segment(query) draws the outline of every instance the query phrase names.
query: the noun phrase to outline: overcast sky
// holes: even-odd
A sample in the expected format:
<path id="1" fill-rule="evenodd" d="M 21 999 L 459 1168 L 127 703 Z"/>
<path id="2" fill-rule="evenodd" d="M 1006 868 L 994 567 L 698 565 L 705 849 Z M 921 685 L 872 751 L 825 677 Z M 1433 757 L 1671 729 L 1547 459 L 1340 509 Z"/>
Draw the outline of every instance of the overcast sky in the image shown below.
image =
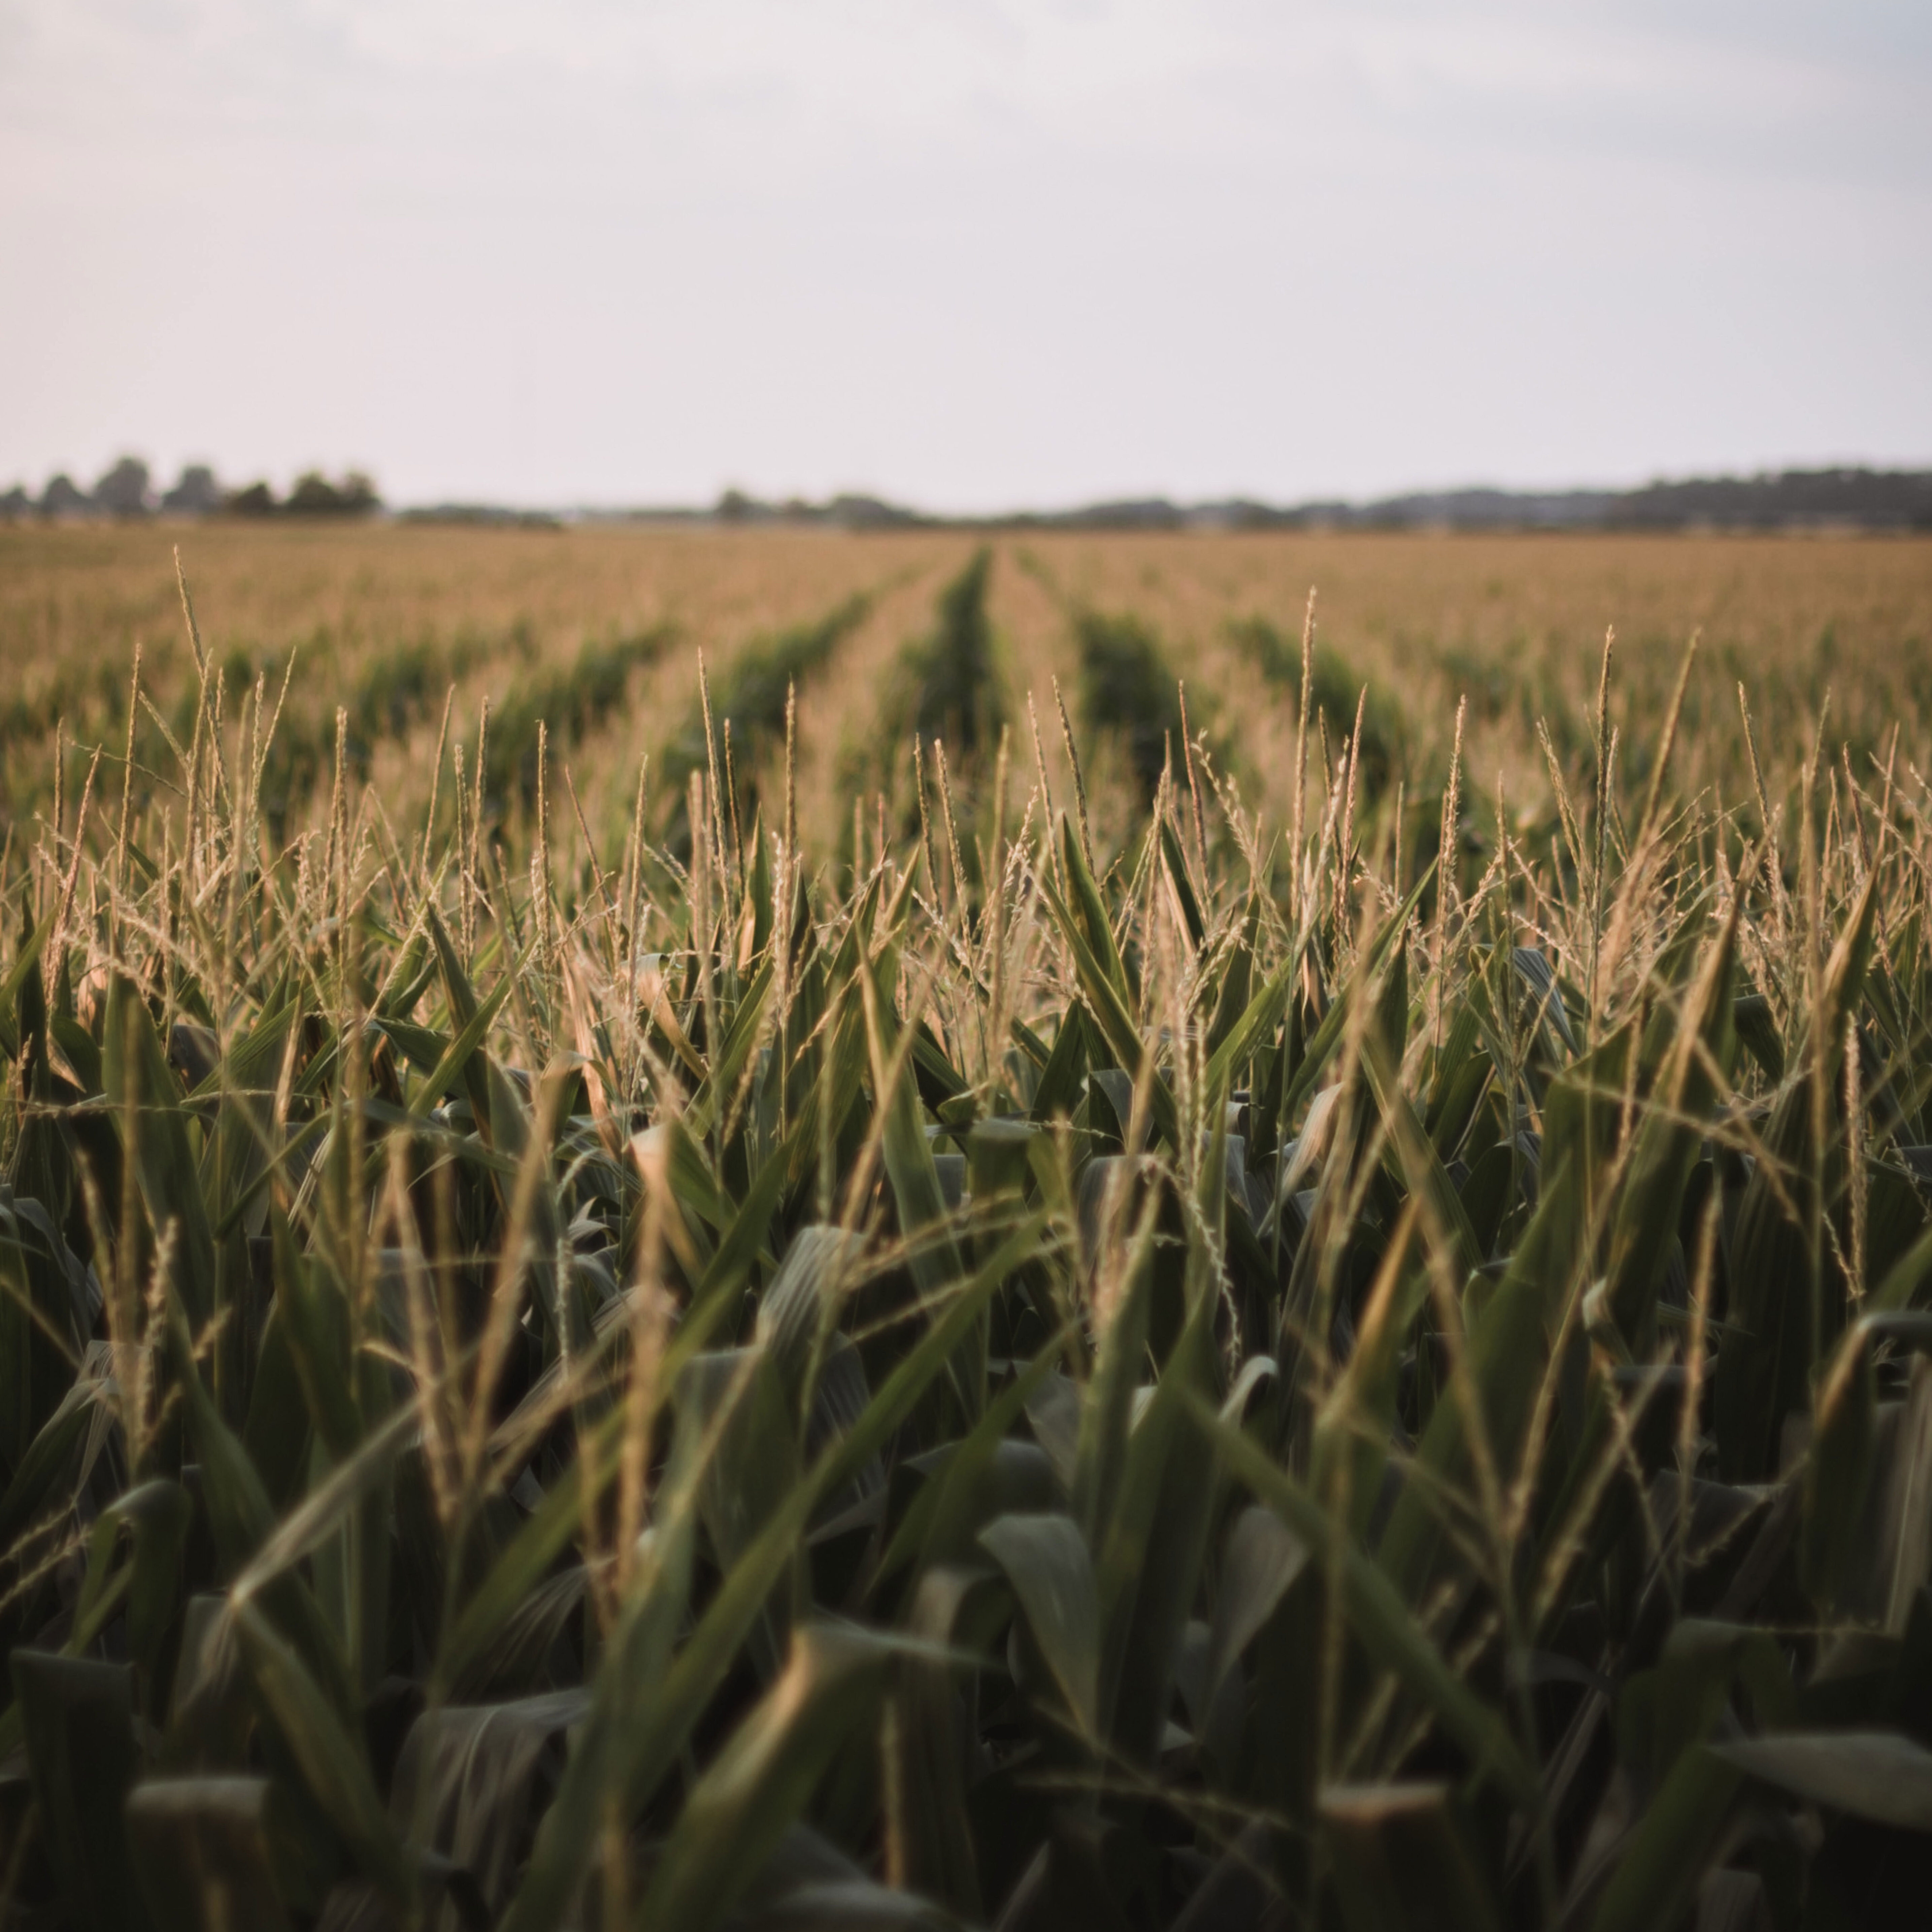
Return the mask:
<path id="1" fill-rule="evenodd" d="M 396 502 L 462 496 L 541 503 L 705 500 L 728 482 L 770 495 L 863 489 L 958 510 L 1148 493 L 1298 498 L 1456 483 L 1564 484 L 1833 460 L 1932 463 L 1932 7 L 1924 0 L 1492 0 L 1475 5 L 1241 0 L 0 0 L 0 484 L 64 467 L 88 481 L 125 448 L 166 470 L 199 456 L 230 478 L 363 464 Z"/>

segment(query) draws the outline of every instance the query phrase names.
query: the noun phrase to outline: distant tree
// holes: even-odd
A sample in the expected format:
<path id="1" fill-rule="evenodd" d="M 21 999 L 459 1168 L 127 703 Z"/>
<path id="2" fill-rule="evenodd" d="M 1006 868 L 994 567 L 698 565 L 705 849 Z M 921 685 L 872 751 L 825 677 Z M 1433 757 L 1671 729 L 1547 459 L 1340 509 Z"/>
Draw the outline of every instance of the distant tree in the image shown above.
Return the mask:
<path id="1" fill-rule="evenodd" d="M 220 508 L 223 494 L 212 468 L 204 464 L 184 465 L 175 485 L 161 497 L 162 511 L 177 514 L 205 515 Z"/>
<path id="2" fill-rule="evenodd" d="M 150 472 L 147 464 L 136 456 L 123 455 L 100 477 L 94 490 L 94 501 L 98 509 L 117 518 L 134 518 L 148 514 L 152 508 Z"/>
<path id="3" fill-rule="evenodd" d="M 843 527 L 860 529 L 884 528 L 915 525 L 922 520 L 919 514 L 872 496 L 847 493 L 832 496 L 820 513 L 825 518 Z"/>
<path id="4" fill-rule="evenodd" d="M 22 485 L 16 484 L 0 496 L 0 520 L 12 522 L 27 516 L 32 507 L 32 500 Z"/>
<path id="5" fill-rule="evenodd" d="M 266 481 L 258 481 L 227 496 L 221 506 L 226 514 L 247 518 L 260 518 L 273 515 L 280 506 L 269 484 Z"/>
<path id="6" fill-rule="evenodd" d="M 290 514 L 308 516 L 337 516 L 367 514 L 380 506 L 380 499 L 370 478 L 361 472 L 351 472 L 338 483 L 332 482 L 319 471 L 310 471 L 298 478 L 284 507 Z"/>
<path id="7" fill-rule="evenodd" d="M 58 472 L 49 480 L 37 506 L 41 516 L 50 518 L 86 514 L 93 508 L 92 500 L 76 485 L 65 472 Z"/>
<path id="8" fill-rule="evenodd" d="M 340 500 L 336 488 L 319 472 L 310 471 L 298 477 L 290 494 L 285 507 L 290 514 L 304 515 L 334 514 L 340 508 Z"/>
<path id="9" fill-rule="evenodd" d="M 725 489 L 718 500 L 713 514 L 720 521 L 737 522 L 747 520 L 760 506 L 742 490 L 734 487 Z"/>

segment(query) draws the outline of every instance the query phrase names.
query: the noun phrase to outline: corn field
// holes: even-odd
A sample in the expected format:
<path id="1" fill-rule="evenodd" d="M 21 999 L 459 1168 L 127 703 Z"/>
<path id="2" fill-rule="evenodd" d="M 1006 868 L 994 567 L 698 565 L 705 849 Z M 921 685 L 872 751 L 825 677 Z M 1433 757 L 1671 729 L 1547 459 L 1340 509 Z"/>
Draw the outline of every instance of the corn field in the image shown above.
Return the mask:
<path id="1" fill-rule="evenodd" d="M 394 818 L 339 720 L 308 814 L 265 798 L 282 704 L 269 680 L 231 689 L 188 611 L 195 695 L 170 725 L 130 677 L 125 738 L 79 756 L 56 733 L 50 805 L 10 825 L 0 868 L 0 1039 L 8 1058 L 0 1233 L 0 1923 L 87 1928 L 1829 1928 L 1922 1922 L 1932 1886 L 1932 800 L 1899 738 L 1860 748 L 1703 712 L 1692 790 L 1683 695 L 1626 703 L 1606 646 L 1587 730 L 1540 738 L 1552 808 L 1530 828 L 1452 752 L 1420 850 L 1402 745 L 1292 631 L 1253 645 L 1299 704 L 1274 817 L 1250 808 L 1212 730 L 1159 682 L 1135 716 L 1013 702 L 993 651 L 922 646 L 836 848 L 800 839 L 790 678 L 836 642 L 795 641 L 758 695 L 761 765 L 708 683 L 670 758 L 640 770 L 628 832 L 598 839 L 560 755 L 572 718 L 444 717 L 425 802 Z M 1138 789 L 1103 820 L 1086 782 L 1104 734 Z M 1104 696 L 1120 711 L 1132 635 L 1115 626 Z M 488 808 L 488 773 L 525 797 L 510 820 Z M 956 585 L 940 623 L 979 624 Z"/>

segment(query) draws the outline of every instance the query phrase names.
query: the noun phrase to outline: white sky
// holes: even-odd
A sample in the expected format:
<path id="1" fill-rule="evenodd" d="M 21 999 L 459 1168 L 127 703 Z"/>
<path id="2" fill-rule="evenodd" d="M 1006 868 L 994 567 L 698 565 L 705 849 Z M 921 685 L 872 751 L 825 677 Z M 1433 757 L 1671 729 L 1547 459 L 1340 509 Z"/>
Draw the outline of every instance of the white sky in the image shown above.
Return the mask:
<path id="1" fill-rule="evenodd" d="M 940 508 L 982 508 L 1143 493 L 1296 498 L 1474 481 L 1552 484 L 1834 460 L 1932 462 L 1932 7 L 1924 0 L 1489 0 L 1454 6 L 1391 0 L 0 0 L 0 484 L 64 466 L 88 481 L 124 448 L 166 470 L 200 456 L 230 478 L 363 464 L 394 501 L 474 496 L 536 503 L 705 500 L 728 482 L 770 495 L 861 488 Z"/>

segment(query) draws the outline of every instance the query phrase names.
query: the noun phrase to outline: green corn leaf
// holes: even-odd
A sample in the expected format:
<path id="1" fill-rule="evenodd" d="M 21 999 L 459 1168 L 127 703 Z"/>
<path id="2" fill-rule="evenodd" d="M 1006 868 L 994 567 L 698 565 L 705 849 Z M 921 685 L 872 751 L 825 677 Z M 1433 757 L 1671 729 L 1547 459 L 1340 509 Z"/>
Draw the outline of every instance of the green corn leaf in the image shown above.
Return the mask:
<path id="1" fill-rule="evenodd" d="M 126 1492 L 98 1517 L 91 1537 L 88 1568 L 75 1610 L 76 1630 L 100 1627 L 96 1610 L 109 1586 L 118 1533 L 124 1526 L 130 1532 L 131 1552 L 126 1568 L 126 1628 L 128 1650 L 152 1679 L 177 1606 L 183 1553 L 193 1513 L 189 1496 L 178 1482 L 157 1478 Z"/>
<path id="2" fill-rule="evenodd" d="M 1046 1348 L 991 1400 L 969 1436 L 950 1448 L 941 1468 L 931 1476 L 904 1515 L 874 1577 L 875 1590 L 910 1562 L 918 1568 L 970 1559 L 980 1531 L 996 1514 L 1043 1509 L 1058 1499 L 1052 1492 L 1050 1465 L 1043 1489 L 1040 1462 L 1024 1453 L 1033 1446 L 1009 1440 L 1009 1433 L 1034 1394 L 1054 1371 L 1058 1351 Z"/>
<path id="3" fill-rule="evenodd" d="M 58 917 L 58 907 L 50 908 L 37 925 L 24 920 L 29 929 L 3 980 L 0 979 L 0 1047 L 10 1062 L 18 1058 L 22 1043 L 16 1016 L 18 998 L 29 975 L 35 970 Z"/>
<path id="4" fill-rule="evenodd" d="M 1592 1922 L 1594 1932 L 1654 1932 L 1654 1927 L 1672 1922 L 1692 1897 L 1713 1858 L 1721 1829 L 1742 1780 L 1742 1773 L 1696 1750 L 1683 1754 L 1652 1798 L 1634 1836 L 1622 1852 Z"/>
<path id="5" fill-rule="evenodd" d="M 1538 1204 L 1514 1255 L 1465 1339 L 1469 1381 L 1491 1461 L 1502 1481 L 1514 1477 L 1527 1444 L 1527 1432 L 1538 1394 L 1551 1367 L 1551 1349 L 1568 1298 L 1579 1287 L 1580 1221 L 1574 1168 L 1567 1155 L 1555 1172 L 1546 1170 Z M 1378 1561 L 1408 1602 L 1420 1601 L 1446 1544 L 1437 1490 L 1465 1484 L 1472 1471 L 1471 1418 L 1452 1388 L 1438 1400 L 1417 1453 L 1418 1468 L 1403 1484 L 1378 1551 Z"/>
<path id="6" fill-rule="evenodd" d="M 707 1076 L 686 1110 L 683 1123 L 686 1131 L 697 1141 L 706 1139 L 737 1090 L 746 1060 L 762 1034 L 765 1006 L 773 994 L 776 963 L 768 958 L 760 967 L 739 1003 L 718 1050 L 710 1055 Z"/>
<path id="7" fill-rule="evenodd" d="M 137 1774 L 131 1675 L 127 1666 L 20 1649 L 10 1659 L 13 1684 L 24 1720 L 24 1737 L 44 1840 L 62 1891 L 79 1923 L 94 1932 L 121 1932 L 150 1924 L 128 1852 L 120 1817 L 122 1800 Z"/>
<path id="8" fill-rule="evenodd" d="M 444 982 L 456 1033 L 436 1071 L 426 1079 L 412 1102 L 411 1112 L 424 1117 L 458 1079 L 464 1082 L 476 1120 L 482 1126 L 490 1121 L 490 1087 L 476 1057 L 496 1017 L 535 952 L 534 937 L 511 968 L 502 974 L 488 998 L 479 1003 L 442 921 L 432 907 L 428 912 L 428 924 Z"/>
<path id="9" fill-rule="evenodd" d="M 1026 1615 L 1030 1628 L 1081 1735 L 1094 1741 L 1099 1738 L 1101 1635 L 1096 1581 L 1086 1543 L 1072 1516 L 1057 1514 L 1003 1515 L 981 1531 L 979 1540 L 1002 1568 Z"/>
<path id="10" fill-rule="evenodd" d="M 1893 1731 L 1782 1732 L 1763 1737 L 1710 1744 L 1708 1754 L 1732 1770 L 1830 1809 L 1899 1829 L 1932 1832 L 1932 1754 L 1918 1742 Z"/>
<path id="11" fill-rule="evenodd" d="M 1204 1679 L 1203 1704 L 1210 1708 L 1229 1672 L 1274 1612 L 1308 1562 L 1308 1548 L 1278 1514 L 1256 1504 L 1242 1509 L 1229 1528 L 1222 1560 Z"/>
<path id="12" fill-rule="evenodd" d="M 1059 822 L 1060 856 L 1072 910 L 1062 919 L 1071 934 L 1076 934 L 1095 967 L 1096 976 L 1112 988 L 1122 1012 L 1132 994 L 1113 931 L 1071 819 L 1062 812 Z"/>
<path id="13" fill-rule="evenodd" d="M 576 1688 L 492 1705 L 443 1706 L 424 1712 L 412 1726 L 398 1762 L 388 1810 L 397 1826 L 469 1875 L 487 1912 L 495 1916 L 506 1902 L 515 1860 L 539 1792 L 543 1758 L 559 1738 L 587 1713 L 590 1694 Z"/>
<path id="14" fill-rule="evenodd" d="M 586 1511 L 594 1510 L 617 1472 L 617 1452 L 627 1418 L 620 1406 L 608 1411 L 580 1442 L 573 1479 L 555 1484 L 497 1558 L 442 1640 L 436 1661 L 436 1682 L 447 1687 L 466 1681 L 518 1614 L 518 1608 L 550 1573 L 554 1564 L 578 1534 Z M 682 1327 L 666 1352 L 661 1372 L 671 1384 L 703 1346 L 723 1306 L 723 1298 L 716 1297 Z"/>
<path id="15" fill-rule="evenodd" d="M 1188 1397 L 1196 1422 L 1220 1454 L 1229 1472 L 1300 1538 L 1318 1567 L 1337 1567 L 1354 1633 L 1370 1656 L 1432 1712 L 1443 1728 L 1468 1754 L 1479 1772 L 1494 1774 L 1520 1802 L 1535 1803 L 1538 1778 L 1499 1717 L 1472 1691 L 1414 1622 L 1391 1583 L 1370 1560 L 1352 1546 L 1335 1547 L 1329 1519 L 1320 1504 L 1274 1463 L 1251 1438 L 1222 1418 L 1197 1395 Z"/>
<path id="16" fill-rule="evenodd" d="M 34 1436 L 0 1498 L 0 1549 L 8 1547 L 26 1526 L 43 1514 L 64 1478 L 70 1478 L 77 1455 L 92 1425 L 94 1408 L 107 1394 L 102 1380 L 86 1377 L 76 1382 L 54 1413 Z"/>
<path id="17" fill-rule="evenodd" d="M 742 1723 L 694 1786 L 639 1910 L 638 1924 L 706 1931 L 746 1889 L 806 1804 L 830 1760 L 866 1722 L 874 1706 L 890 1653 L 875 1638 L 850 1627 L 824 1624 L 801 1627 L 781 1678 Z"/>
<path id="18" fill-rule="evenodd" d="M 1808 1024 L 1798 1076 L 1784 1090 L 1765 1137 L 1768 1156 L 1781 1168 L 1782 1202 L 1768 1165 L 1760 1164 L 1744 1193 L 1731 1242 L 1731 1274 L 1738 1286 L 1727 1318 L 1742 1332 L 1726 1345 L 1717 1366 L 1714 1411 L 1720 1472 L 1726 1480 L 1758 1480 L 1774 1472 L 1786 1416 L 1808 1408 L 1811 1374 L 1834 1324 L 1826 1300 L 1826 1256 L 1815 1247 L 1808 1217 L 1824 1212 L 1813 1180 L 1814 1164 L 1828 1168 L 1840 1148 L 1816 1145 L 1813 1124 L 1815 1077 L 1828 1097 L 1841 1089 L 1846 1018 L 1859 998 L 1874 943 L 1876 881 L 1868 879 L 1832 952 Z M 1796 1208 L 1801 1224 L 1793 1226 L 1784 1202 Z"/>
<path id="19" fill-rule="evenodd" d="M 1178 904 L 1191 946 L 1198 951 L 1207 938 L 1206 924 L 1190 878 L 1186 862 L 1169 818 L 1164 812 L 1160 817 L 1158 829 L 1162 858 Z"/>
<path id="20" fill-rule="evenodd" d="M 130 1150 L 150 1220 L 158 1233 L 173 1228 L 175 1249 L 171 1280 L 190 1322 L 197 1329 L 215 1313 L 216 1263 L 213 1238 L 175 1078 L 140 991 L 123 976 L 116 975 L 110 983 L 105 1025 L 104 1070 L 107 1096 L 122 1112 L 124 1132 L 131 1132 L 134 1144 Z"/>
<path id="21" fill-rule="evenodd" d="M 1136 1203 L 1133 1177 L 1123 1161 L 1112 1169 L 1112 1184 L 1125 1191 L 1120 1208 L 1124 1233 L 1132 1230 L 1122 1246 L 1107 1298 L 1110 1304 L 1090 1390 L 1082 1407 L 1072 1494 L 1072 1509 L 1090 1542 L 1097 1543 L 1112 1518 L 1124 1470 L 1136 1393 L 1140 1384 L 1149 1324 L 1155 1233 L 1152 1200 Z"/>
<path id="22" fill-rule="evenodd" d="M 230 1612 L 252 1678 L 298 1766 L 308 1789 L 338 1830 L 364 1875 L 399 1904 L 411 1897 L 413 1876 L 404 1848 L 381 1804 L 362 1742 L 342 1724 L 334 1706 L 297 1655 L 255 1604 L 244 1599 Z"/>
<path id="23" fill-rule="evenodd" d="M 1058 1115 L 1070 1114 L 1076 1106 L 1087 1075 L 1088 1060 L 1086 1030 L 1080 1008 L 1076 1004 L 1063 1014 L 1052 1050 L 1036 1088 L 1030 1118 L 1038 1122 L 1048 1122 Z"/>
<path id="24" fill-rule="evenodd" d="M 888 1810 L 899 1820 L 904 1885 L 923 1891 L 970 1922 L 982 1918 L 980 1860 L 969 1807 L 958 1668 L 940 1660 L 907 1657 L 895 1660 L 892 1721 L 885 1731 L 886 1769 L 896 1795 Z M 907 1622 L 910 1637 L 937 1652 L 953 1651 L 963 1640 L 972 1648 L 994 1635 L 993 1619 L 1004 1614 L 1006 1594 L 991 1570 L 976 1565 L 938 1567 L 922 1576 Z"/>
<path id="25" fill-rule="evenodd" d="M 1073 959 L 1081 988 L 1105 1044 L 1123 1068 L 1133 1072 L 1142 1066 L 1147 1052 L 1126 1003 L 1125 996 L 1111 970 L 1092 951 L 1083 926 L 1058 897 L 1049 881 L 1041 880 L 1041 890 L 1060 927 Z M 1172 1093 L 1164 1076 L 1156 1070 L 1150 1080 L 1150 1111 L 1156 1130 L 1171 1147 L 1178 1142 L 1178 1119 Z"/>
<path id="26" fill-rule="evenodd" d="M 125 1808 L 128 1840 L 153 1922 L 160 1932 L 225 1932 L 242 1925 L 268 1932 L 284 1932 L 291 1922 L 274 1876 L 270 1780 L 259 1775 L 218 1774 L 150 1778 L 133 1788 Z"/>
<path id="27" fill-rule="evenodd" d="M 1122 1480 L 1099 1548 L 1098 1576 L 1102 1642 L 1102 1718 L 1114 1747 L 1131 1760 L 1150 1766 L 1158 1762 L 1184 1634 L 1214 1517 L 1214 1450 L 1190 1422 L 1186 1396 L 1218 1397 L 1220 1380 L 1213 1330 L 1221 1306 L 1220 1257 L 1225 1192 L 1226 1109 L 1210 1099 L 1210 1130 L 1189 1228 L 1184 1286 L 1188 1317 L 1142 1414 L 1126 1439 Z"/>
<path id="28" fill-rule="evenodd" d="M 1664 1252 L 1676 1236 L 1687 1185 L 1710 1119 L 1725 1097 L 1708 1070 L 1714 1064 L 1721 1076 L 1729 1072 L 1734 1046 L 1730 988 L 1735 938 L 1743 902 L 1734 895 L 1730 911 L 1698 974 L 1678 1018 L 1678 1031 L 1640 1126 L 1618 1202 L 1610 1235 L 1606 1300 L 1612 1318 L 1635 1352 L 1647 1355 L 1652 1343 L 1656 1297 Z"/>
<path id="29" fill-rule="evenodd" d="M 1351 1000 L 1358 994 L 1352 988 L 1336 999 L 1307 1043 L 1302 1058 L 1284 1090 L 1280 1110 L 1283 1120 L 1292 1117 L 1342 1042 Z M 1386 969 L 1397 946 L 1405 942 L 1409 925 L 1433 870 L 1430 868 L 1382 927 L 1357 970 L 1356 986 L 1364 988 L 1378 982 Z M 1240 1064 L 1245 1055 L 1238 1049 L 1240 1035 L 1249 1023 L 1246 1018 L 1210 1064 L 1210 1080 Z M 1256 1002 L 1274 998 L 1285 1010 L 1292 986 L 1286 964 L 1256 998 Z M 1271 1018 L 1259 1032 L 1272 1030 Z"/>
<path id="30" fill-rule="evenodd" d="M 1827 1611 L 1837 1605 L 1858 1556 L 1864 1497 L 1872 1472 L 1876 1394 L 1869 1347 L 1869 1332 L 1862 1324 L 1847 1334 L 1835 1353 L 1815 1400 L 1812 1442 L 1804 1474 L 1803 1521 L 1799 1543 L 1799 1570 L 1804 1588 L 1814 1603 Z"/>
<path id="31" fill-rule="evenodd" d="M 1348 1932 L 1380 1932 L 1384 1927 L 1436 1924 L 1487 1932 L 1502 1924 L 1483 1875 L 1471 1856 L 1453 1816 L 1450 1790 L 1442 1784 L 1416 1782 L 1364 1786 L 1330 1785 L 1320 1795 L 1320 1819 Z"/>

